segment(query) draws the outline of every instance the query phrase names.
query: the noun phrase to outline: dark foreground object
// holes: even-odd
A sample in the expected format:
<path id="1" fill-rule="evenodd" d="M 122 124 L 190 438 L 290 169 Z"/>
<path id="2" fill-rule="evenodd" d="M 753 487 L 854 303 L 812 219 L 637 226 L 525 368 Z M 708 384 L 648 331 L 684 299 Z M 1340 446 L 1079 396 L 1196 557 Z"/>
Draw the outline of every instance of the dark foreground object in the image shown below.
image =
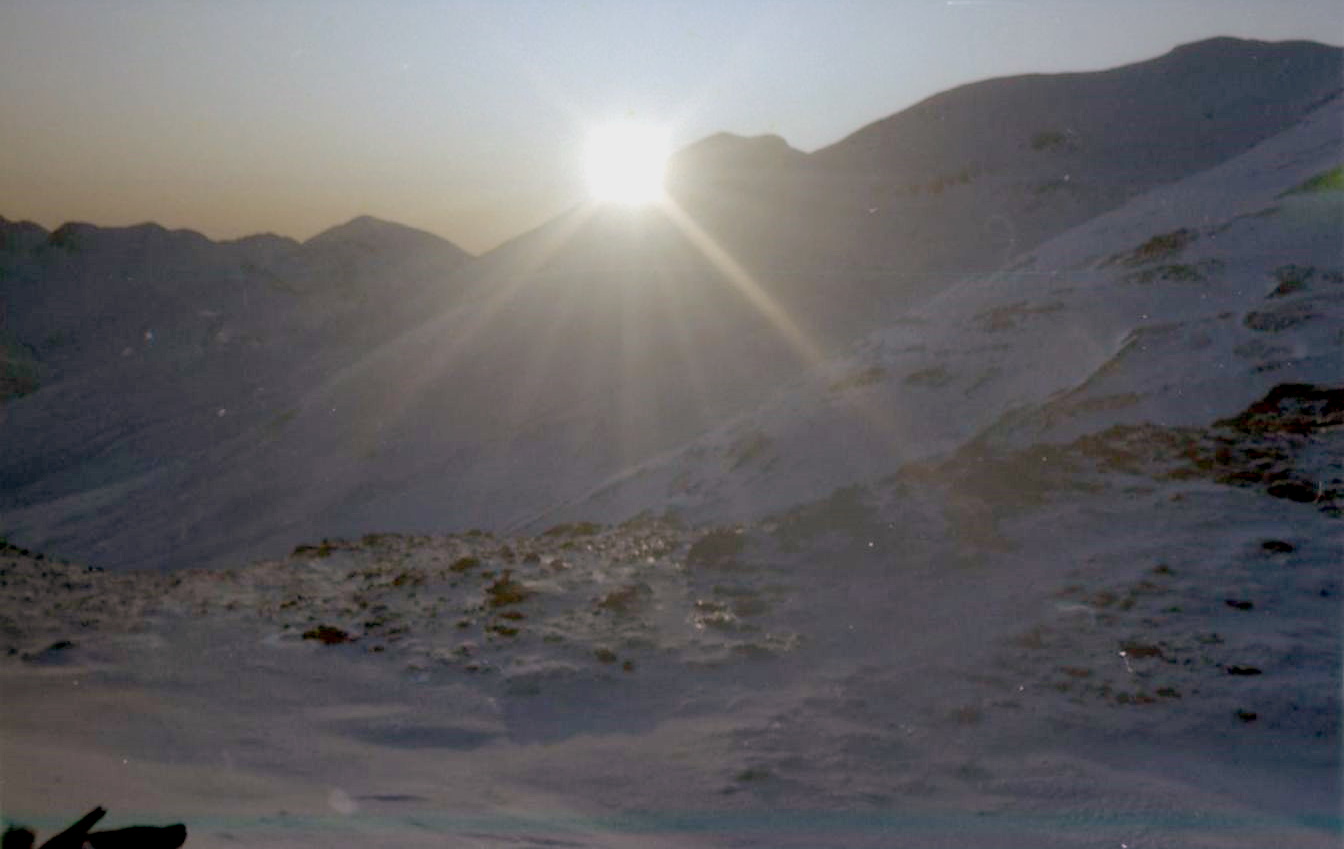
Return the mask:
<path id="1" fill-rule="evenodd" d="M 105 809 L 98 807 L 91 811 L 71 826 L 42 844 L 38 849 L 82 849 L 86 844 L 96 849 L 177 849 L 185 843 L 187 834 L 185 825 L 177 824 L 163 827 L 151 826 L 134 826 L 121 829 L 96 832 L 88 830 L 107 814 Z M 1 849 L 31 849 L 36 839 L 35 833 L 25 828 L 10 828 L 4 834 Z"/>

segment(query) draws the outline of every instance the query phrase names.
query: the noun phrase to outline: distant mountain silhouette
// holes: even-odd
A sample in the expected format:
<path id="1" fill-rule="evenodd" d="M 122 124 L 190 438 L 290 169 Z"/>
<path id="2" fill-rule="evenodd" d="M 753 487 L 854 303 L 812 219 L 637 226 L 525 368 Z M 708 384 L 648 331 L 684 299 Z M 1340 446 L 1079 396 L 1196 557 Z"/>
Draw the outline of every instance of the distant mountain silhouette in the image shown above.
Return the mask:
<path id="1" fill-rule="evenodd" d="M 785 140 L 775 135 L 767 135 L 749 138 L 727 133 L 719 133 L 701 140 L 678 151 L 670 160 L 668 182 L 673 186 L 673 193 L 707 185 L 729 185 L 747 188 L 759 181 L 774 179 L 780 171 L 805 167 L 807 155 L 789 146 Z"/>
<path id="2" fill-rule="evenodd" d="M 255 441 L 258 427 L 276 420 L 298 396 L 453 300 L 452 274 L 469 256 L 443 239 L 399 225 L 362 218 L 306 244 L 267 234 L 217 244 L 192 231 L 169 231 L 153 223 L 116 229 L 71 222 L 49 232 L 34 223 L 0 220 L 0 351 L 0 392 L 11 397 L 0 410 L 0 501 L 5 509 L 57 499 L 77 499 L 85 490 L 113 492 L 169 474 L 190 480 L 219 463 L 218 450 L 232 440 Z"/>
<path id="3" fill-rule="evenodd" d="M 338 245 L 357 245 L 371 251 L 384 252 L 419 250 L 440 250 L 465 258 L 467 254 L 442 238 L 422 230 L 364 215 L 328 229 L 312 237 L 303 244 L 308 248 L 317 248 Z"/>
<path id="4" fill-rule="evenodd" d="M 344 224 L 326 230 L 303 243 L 299 256 L 302 262 L 312 265 L 311 277 L 348 280 L 381 275 L 393 279 L 420 276 L 427 272 L 443 275 L 472 257 L 450 242 L 425 231 L 365 216 L 360 216 Z M 380 281 L 372 278 L 371 283 L 376 287 Z"/>
<path id="5" fill-rule="evenodd" d="M 901 457 L 954 446 L 1017 396 L 1037 402 L 1063 388 L 1060 368 L 1021 356 L 1013 382 L 1002 383 L 988 360 L 975 380 L 947 364 L 1006 343 L 985 328 L 1013 328 L 1055 303 L 1047 293 L 1164 233 L 1191 231 L 1204 251 L 1237 203 L 1292 189 L 1292 169 L 1275 171 L 1262 151 L 1320 128 L 1339 106 L 1342 50 L 1315 44 L 1214 39 L 1113 71 L 993 79 L 944 92 L 809 155 L 773 137 L 712 136 L 676 154 L 668 186 L 680 212 L 579 206 L 477 259 L 426 233 L 362 217 L 301 243 L 266 235 L 217 244 L 189 231 L 68 224 L 54 231 L 0 220 L 0 275 L 9 379 L 0 444 L 0 526 L 12 539 L 108 565 L 198 563 L 266 553 L 327 535 L 523 524 L 572 509 L 620 519 L 623 510 L 680 508 L 750 515 L 754 505 L 782 506 L 859 476 L 890 472 Z M 1207 282 L 1215 272 L 1174 252 L 1166 265 L 1115 259 L 1085 321 L 1121 337 L 1143 324 L 1128 298 L 1140 290 L 1153 311 L 1176 290 L 1155 285 L 1163 274 Z M 848 417 L 844 392 L 805 403 L 792 394 L 833 370 L 835 386 L 869 387 L 903 411 L 909 449 L 883 454 Z M 869 333 L 901 338 L 934 307 L 956 317 L 988 293 L 996 296 L 939 339 L 916 334 L 902 343 L 929 361 L 894 383 L 885 364 L 849 368 Z M 1281 244 L 1279 265 L 1319 251 L 1296 244 L 1318 225 L 1266 217 L 1248 237 Z M 1170 186 L 1186 218 L 1150 233 L 1154 193 Z M 1038 283 L 1017 307 L 1011 297 L 1015 273 Z M 1202 176 L 1235 162 L 1223 185 Z M 1174 346 L 1170 357 L 1195 362 L 1191 349 Z M 952 386 L 969 408 L 935 392 Z M 1318 163 L 1325 146 L 1292 162 Z M 1053 360 L 1086 359 L 1050 347 Z M 983 386 L 999 400 L 982 407 Z"/>
<path id="6" fill-rule="evenodd" d="M 178 344 L 197 337 L 203 313 L 224 314 L 232 303 L 247 302 L 247 310 L 231 314 L 238 323 L 235 335 L 248 335 L 250 319 L 272 328 L 280 315 L 298 310 L 308 313 L 342 309 L 340 304 L 382 295 L 383 309 L 365 310 L 360 321 L 377 323 L 379 312 L 396 313 L 416 289 L 439 290 L 441 281 L 471 257 L 451 243 L 420 230 L 364 217 L 327 231 L 302 244 L 287 238 L 266 234 L 217 243 L 191 230 L 169 230 L 152 223 L 110 229 L 72 221 L 50 232 L 33 223 L 0 220 L 0 261 L 3 272 L 6 329 L 27 343 L 52 365 L 71 366 L 85 353 L 92 359 L 82 365 L 99 365 L 128 345 L 135 347 L 151 332 L 161 344 Z"/>

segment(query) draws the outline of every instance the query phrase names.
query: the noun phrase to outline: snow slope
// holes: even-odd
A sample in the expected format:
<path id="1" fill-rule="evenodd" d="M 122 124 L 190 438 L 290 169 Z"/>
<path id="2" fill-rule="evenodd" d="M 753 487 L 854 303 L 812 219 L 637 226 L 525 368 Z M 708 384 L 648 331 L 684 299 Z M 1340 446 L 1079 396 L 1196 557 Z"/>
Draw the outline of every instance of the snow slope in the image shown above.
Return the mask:
<path id="1" fill-rule="evenodd" d="M 617 517 L 670 507 L 697 518 L 747 517 L 815 498 L 836 487 L 879 477 L 912 460 L 927 458 L 979 438 L 1010 446 L 1069 439 L 1121 422 L 1196 424 L 1231 414 L 1279 382 L 1337 382 L 1344 371 L 1344 249 L 1344 199 L 1338 191 L 1301 191 L 1297 188 L 1344 163 L 1344 104 L 1336 98 L 1292 129 L 1211 170 L 1152 191 L 1049 242 L 997 273 L 965 279 L 868 337 L 849 354 L 811 370 L 759 408 L 725 423 L 687 447 L 617 475 L 584 498 L 540 517 L 540 523 L 576 517 Z"/>
<path id="2" fill-rule="evenodd" d="M 468 256 L 444 240 L 413 229 L 361 217 L 302 244 L 270 235 L 217 244 L 189 231 L 168 231 L 155 225 L 108 229 L 70 223 L 50 233 L 35 225 L 0 220 L 0 280 L 3 286 L 3 333 L 21 392 L 0 405 L 0 500 L 6 530 L 96 558 L 121 541 L 127 545 L 112 561 L 141 562 L 147 547 L 174 550 L 203 513 L 226 512 L 227 497 L 194 515 L 186 481 L 205 479 L 238 459 L 237 445 L 265 445 L 296 413 L 294 400 L 330 375 L 449 303 L 455 295 L 450 276 Z M 167 518 L 135 544 L 116 536 L 146 514 Z"/>
<path id="3" fill-rule="evenodd" d="M 1214 428 L 1163 428 L 993 454 L 967 452 L 748 526 L 698 529 L 649 520 L 611 528 L 568 524 L 536 537 L 375 535 L 302 547 L 288 558 L 225 571 L 99 572 L 7 549 L 0 560 L 4 701 L 0 756 L 7 765 L 0 788 L 5 818 L 50 829 L 99 802 L 129 822 L 187 822 L 191 846 L 321 846 L 354 838 L 387 846 L 480 846 L 1182 847 L 1337 846 L 1340 834 L 1341 576 L 1340 479 L 1328 503 L 1304 504 L 1264 486 L 1223 483 L 1271 448 L 1301 478 L 1339 472 L 1344 398 L 1337 389 L 1326 406 L 1296 405 L 1291 392 Z M 1222 467 L 1162 446 L 1181 439 L 1207 445 Z"/>

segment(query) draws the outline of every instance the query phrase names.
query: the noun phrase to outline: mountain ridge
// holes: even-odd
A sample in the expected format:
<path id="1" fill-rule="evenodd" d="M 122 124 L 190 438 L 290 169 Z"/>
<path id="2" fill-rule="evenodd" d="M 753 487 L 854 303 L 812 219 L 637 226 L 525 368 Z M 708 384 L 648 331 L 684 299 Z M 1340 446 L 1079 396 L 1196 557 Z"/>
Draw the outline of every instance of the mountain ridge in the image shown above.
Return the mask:
<path id="1" fill-rule="evenodd" d="M 6 328 L 45 361 L 50 381 L 3 407 L 7 425 L 26 437 L 0 449 L 1 520 L 18 540 L 72 545 L 72 553 L 112 563 L 216 562 L 330 534 L 527 523 L 540 516 L 676 507 L 698 478 L 702 492 L 737 492 L 749 514 L 760 490 L 735 487 L 794 436 L 762 444 L 747 424 L 807 379 L 851 388 L 824 396 L 827 404 L 850 405 L 890 384 L 903 393 L 969 392 L 977 385 L 927 351 L 947 343 L 908 335 L 929 303 L 963 295 L 966 286 L 1113 274 L 1126 297 L 1219 279 L 1216 229 L 1231 201 L 1291 190 L 1286 174 L 1333 165 L 1298 151 L 1285 172 L 1255 171 L 1256 187 L 1201 182 L 1198 196 L 1180 195 L 1198 242 L 1163 263 L 1097 269 L 1094 262 L 1036 255 L 1036 247 L 1093 222 L 1082 249 L 1117 256 L 1159 236 L 1104 217 L 1138 197 L 1205 172 L 1181 156 L 1112 172 L 1090 136 L 1046 135 L 1034 146 L 1032 119 L 1018 123 L 1006 169 L 931 174 L 921 183 L 872 184 L 823 173 L 780 139 L 718 139 L 729 151 L 772 151 L 799 168 L 761 169 L 759 179 L 681 184 L 680 214 L 650 210 L 635 214 L 583 205 L 486 255 L 454 262 L 390 264 L 345 238 L 386 224 L 360 217 L 314 240 L 334 265 L 303 266 L 305 246 L 275 236 L 230 243 L 248 257 L 204 275 L 186 252 L 176 262 L 88 269 L 72 278 L 43 277 L 44 269 L 79 269 L 77 249 L 48 248 L 53 265 L 5 260 Z M 1310 82 L 1278 114 L 1297 118 L 1277 135 L 1245 104 L 1228 152 L 1287 138 L 1334 107 L 1310 104 L 1339 81 L 1318 70 L 1284 79 Z M 894 454 L 856 431 L 836 469 L 862 474 L 939 445 L 929 423 L 910 420 L 919 450 Z M 921 366 L 897 375 L 888 361 L 848 364 L 873 332 L 889 358 L 891 345 L 925 346 Z M 1042 302 L 971 318 L 969 339 L 1034 321 Z M 776 491 L 800 498 L 840 482 L 835 474 L 815 475 L 802 458 Z M 598 504 L 593 493 L 646 472 L 657 487 Z M 830 443 L 805 436 L 807 426 L 844 428 L 810 411 L 797 421 L 799 457 Z M 1018 378 L 1024 392 L 1055 385 L 1029 365 Z M 1168 98 L 1172 81 L 1149 76 L 1145 97 Z M 1202 114 L 1186 114 L 1182 138 L 1199 138 Z M 1296 217 L 1332 201 L 1285 204 Z M 695 458 L 675 472 L 660 464 L 667 457 Z M 942 449 L 968 435 L 951 426 Z M 1319 223 L 1303 219 L 1296 233 L 1315 233 Z M 1148 130 L 1155 150 L 1167 126 Z M 68 335 L 52 343 L 49 327 Z"/>

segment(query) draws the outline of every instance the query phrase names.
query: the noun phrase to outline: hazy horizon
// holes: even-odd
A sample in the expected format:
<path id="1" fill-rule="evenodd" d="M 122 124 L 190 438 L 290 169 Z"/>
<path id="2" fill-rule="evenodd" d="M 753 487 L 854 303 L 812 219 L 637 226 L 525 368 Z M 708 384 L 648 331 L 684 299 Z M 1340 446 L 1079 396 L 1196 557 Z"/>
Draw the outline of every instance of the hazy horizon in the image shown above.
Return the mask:
<path id="1" fill-rule="evenodd" d="M 10 133 L 0 152 L 0 215 L 53 228 L 70 219 L 114 227 L 150 221 L 224 240 L 267 231 L 301 240 L 362 214 L 431 231 L 477 254 L 546 221 L 584 197 L 580 149 L 588 128 L 617 118 L 666 125 L 677 148 L 718 132 L 778 135 L 805 152 L 818 149 L 941 91 L 982 79 L 1025 73 L 1099 70 L 1157 57 L 1178 45 L 1217 36 L 1338 43 L 1342 32 L 1335 2 L 1276 2 L 1082 3 L 976 0 L 886 3 L 779 3 L 754 0 L 716 8 L 677 9 L 665 4 L 458 2 L 388 7 L 369 3 L 179 4 L 17 3 L 0 10 L 0 107 Z"/>

